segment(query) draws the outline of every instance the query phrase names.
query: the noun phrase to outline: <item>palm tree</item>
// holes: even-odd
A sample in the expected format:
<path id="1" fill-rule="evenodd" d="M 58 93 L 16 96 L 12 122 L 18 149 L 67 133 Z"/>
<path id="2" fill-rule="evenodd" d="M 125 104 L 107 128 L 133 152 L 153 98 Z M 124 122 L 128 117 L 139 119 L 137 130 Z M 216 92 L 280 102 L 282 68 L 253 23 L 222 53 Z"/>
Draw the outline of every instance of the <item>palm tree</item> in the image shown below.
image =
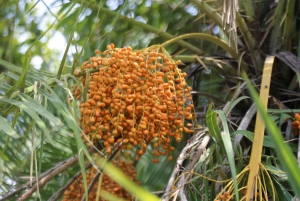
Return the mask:
<path id="1" fill-rule="evenodd" d="M 186 200 L 250 200 L 250 198 L 257 200 L 290 200 L 299 196 L 300 184 L 296 174 L 298 170 L 296 159 L 299 131 L 298 126 L 299 98 L 299 2 L 294 0 L 274 0 L 256 1 L 252 0 L 234 1 L 154 1 L 73 1 L 67 2 L 57 0 L 50 4 L 43 2 L 34 2 L 5 1 L 1 3 L 1 46 L 0 103 L 1 113 L 0 136 L 1 155 L 0 168 L 2 175 L 0 184 L 1 200 L 14 200 L 18 197 L 31 199 L 54 200 L 59 199 L 64 192 L 68 192 L 77 179 L 82 175 L 82 192 L 87 189 L 89 184 L 84 175 L 92 173 L 89 169 L 92 165 L 108 174 L 130 193 L 142 200 L 158 199 L 169 200 L 173 199 Z M 117 47 L 131 46 L 133 50 L 162 51 L 176 61 L 181 60 L 179 67 L 186 74 L 186 81 L 192 88 L 191 92 L 195 110 L 194 135 L 185 134 L 180 143 L 174 140 L 170 143 L 175 149 L 171 155 L 174 159 L 170 162 L 166 158 L 170 156 L 161 157 L 159 164 L 152 163 L 154 147 L 150 142 L 140 160 L 134 163 L 142 188 L 129 181 L 124 174 L 109 164 L 104 166 L 103 157 L 110 161 L 114 161 L 118 158 L 115 154 L 95 157 L 94 152 L 105 153 L 101 145 L 102 140 L 92 148 L 88 148 L 80 137 L 81 129 L 78 123 L 80 106 L 73 95 L 78 87 L 85 83 L 82 78 L 73 76 L 78 74 L 88 79 L 96 70 L 81 69 L 83 62 L 94 56 L 95 48 L 103 52 L 111 42 Z M 67 42 L 64 49 L 51 49 L 47 43 L 53 34 L 65 36 Z M 80 89 L 81 96 L 86 95 L 88 87 Z M 106 199 L 115 200 L 112 195 L 100 194 Z M 41 8 L 48 12 L 44 16 L 37 13 Z M 96 183 L 101 178 L 100 173 L 93 176 Z M 36 68 L 34 61 L 43 60 Z M 134 161 L 135 154 L 130 157 L 125 159 Z M 156 195 L 147 199 L 150 191 Z M 260 111 L 259 116 L 255 119 L 256 110 Z M 260 93 L 260 101 L 255 92 L 255 91 Z"/>

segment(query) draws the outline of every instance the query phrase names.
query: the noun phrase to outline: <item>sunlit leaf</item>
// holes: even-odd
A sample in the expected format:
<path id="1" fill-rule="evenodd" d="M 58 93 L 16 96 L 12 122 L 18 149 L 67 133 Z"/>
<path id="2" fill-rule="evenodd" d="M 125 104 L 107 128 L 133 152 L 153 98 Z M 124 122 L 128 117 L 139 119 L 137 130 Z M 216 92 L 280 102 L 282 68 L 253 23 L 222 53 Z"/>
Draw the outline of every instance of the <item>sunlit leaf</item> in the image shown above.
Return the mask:
<path id="1" fill-rule="evenodd" d="M 34 119 L 36 124 L 42 129 L 50 143 L 54 144 L 52 137 L 50 135 L 50 131 L 47 127 L 46 125 L 42 120 L 37 114 L 35 110 L 37 108 L 31 108 L 30 105 L 25 102 L 17 101 L 16 100 L 0 99 L 0 101 L 15 105 L 16 106 L 20 108 L 20 109 L 25 111 L 30 117 Z"/>
<path id="2" fill-rule="evenodd" d="M 0 120 L 1 122 L 0 126 L 0 130 L 4 131 L 4 133 L 14 138 L 19 138 L 20 136 L 11 126 L 7 121 L 6 119 L 1 116 L 0 115 Z"/>
<path id="3" fill-rule="evenodd" d="M 113 179 L 129 192 L 137 198 L 142 201 L 159 201 L 160 199 L 152 194 L 148 192 L 144 189 L 133 182 L 124 175 L 121 171 L 105 160 L 101 158 L 98 158 L 97 161 L 100 165 L 100 166 L 109 177 Z"/>

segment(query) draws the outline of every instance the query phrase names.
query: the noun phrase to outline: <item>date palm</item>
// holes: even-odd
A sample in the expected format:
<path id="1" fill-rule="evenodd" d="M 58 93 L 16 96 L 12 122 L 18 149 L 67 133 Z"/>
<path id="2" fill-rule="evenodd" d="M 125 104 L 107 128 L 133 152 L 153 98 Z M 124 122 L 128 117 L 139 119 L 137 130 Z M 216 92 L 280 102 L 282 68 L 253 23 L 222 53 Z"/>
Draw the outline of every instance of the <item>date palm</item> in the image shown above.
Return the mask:
<path id="1" fill-rule="evenodd" d="M 213 200 L 230 198 L 247 200 L 251 198 L 259 200 L 290 200 L 300 192 L 298 182 L 290 176 L 296 168 L 294 164 L 298 147 L 297 143 L 298 137 L 290 124 L 295 120 L 293 113 L 299 112 L 299 24 L 300 2 L 293 0 L 237 0 L 207 1 L 201 0 L 181 1 L 177 0 L 155 1 L 72 1 L 68 2 L 57 0 L 50 4 L 43 1 L 7 1 L 1 4 L 0 39 L 0 81 L 0 106 L 1 110 L 0 139 L 1 154 L 0 167 L 2 175 L 0 179 L 0 201 L 4 196 L 13 195 L 8 200 L 15 200 L 15 196 L 26 194 L 25 188 L 37 192 L 30 199 L 40 198 L 45 201 L 58 192 L 63 192 L 63 186 L 78 172 L 85 173 L 83 153 L 88 154 L 88 150 L 79 137 L 80 131 L 78 124 L 78 106 L 72 98 L 72 85 L 80 83 L 73 74 L 75 68 L 79 68 L 84 61 L 92 56 L 95 49 L 105 50 L 108 44 L 114 43 L 116 47 L 130 46 L 136 50 L 159 44 L 165 48 L 175 60 L 181 60 L 183 64 L 179 66 L 187 75 L 187 82 L 193 89 L 192 93 L 197 120 L 194 125 L 195 135 L 187 135 L 180 144 L 172 142 L 175 148 L 172 162 L 165 160 L 158 164 L 152 164 L 151 146 L 148 147 L 150 154 L 146 154 L 135 164 L 139 179 L 143 186 L 164 200 Z M 272 96 L 265 108 L 274 120 L 265 125 L 274 132 L 264 134 L 264 124 L 258 125 L 253 117 L 256 111 L 253 101 L 247 97 L 249 92 L 246 88 L 247 78 L 241 75 L 246 75 L 262 97 Z M 79 152 L 79 161 L 60 172 L 45 186 L 40 185 L 37 191 L 32 190 L 31 183 L 35 184 L 37 180 L 49 176 L 47 170 L 54 170 L 63 161 Z M 60 33 L 65 36 L 67 43 L 64 49 L 54 51 L 46 43 L 54 32 Z M 259 86 L 264 79 L 266 67 L 274 69 L 269 73 L 271 84 L 267 85 L 270 92 L 259 91 Z M 284 157 L 276 151 L 280 150 L 282 137 L 287 141 L 284 145 L 290 158 Z M 32 67 L 36 58 L 41 58 L 43 62 L 40 71 Z M 36 17 L 41 5 L 49 14 Z M 130 182 L 126 183 L 120 172 L 121 185 L 131 186 Z M 136 191 L 147 193 L 132 184 L 132 192 Z M 28 185 L 14 194 L 28 180 Z M 115 171 L 113 167 L 103 169 L 109 172 Z M 268 122 L 268 117 L 261 113 L 264 121 Z M 259 129 L 261 138 L 256 138 Z M 253 155 L 258 159 L 253 164 Z M 27 19 L 35 19 L 29 24 Z M 281 130 L 275 128 L 272 122 Z"/>

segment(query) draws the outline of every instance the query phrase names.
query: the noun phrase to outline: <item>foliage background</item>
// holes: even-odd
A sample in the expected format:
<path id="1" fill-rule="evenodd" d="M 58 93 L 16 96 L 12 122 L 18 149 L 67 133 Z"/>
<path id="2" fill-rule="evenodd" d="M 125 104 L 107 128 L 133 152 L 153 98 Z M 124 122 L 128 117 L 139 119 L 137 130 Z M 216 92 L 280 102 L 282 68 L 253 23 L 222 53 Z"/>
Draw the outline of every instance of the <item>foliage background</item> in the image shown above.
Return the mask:
<path id="1" fill-rule="evenodd" d="M 0 139 L 1 155 L 0 168 L 1 172 L 0 185 L 0 194 L 3 195 L 28 181 L 31 167 L 37 175 L 78 152 L 76 142 L 73 136 L 74 131 L 70 123 L 76 118 L 76 106 L 68 103 L 68 89 L 77 82 L 72 75 L 74 69 L 80 66 L 82 62 L 93 56 L 95 49 L 104 50 L 108 44 L 114 43 L 116 47 L 130 46 L 134 49 L 141 49 L 154 44 L 161 44 L 174 37 L 189 33 L 206 33 L 224 40 L 228 43 L 228 35 L 220 26 L 219 21 L 209 14 L 209 10 L 221 15 L 223 5 L 219 2 L 187 1 L 172 0 L 160 1 L 143 0 L 129 1 L 117 0 L 87 1 L 83 0 L 73 1 L 2 1 L 0 16 L 0 78 L 1 82 L 0 89 L 2 99 L 15 100 L 9 103 L 1 101 L 1 116 L 3 121 Z M 206 126 L 205 115 L 209 102 L 213 101 L 216 109 L 221 109 L 228 100 L 239 100 L 230 114 L 228 120 L 232 141 L 236 137 L 232 134 L 237 129 L 242 118 L 252 104 L 251 100 L 233 98 L 241 78 L 239 71 L 240 64 L 221 48 L 217 46 L 218 42 L 209 42 L 200 37 L 195 37 L 184 40 L 204 52 L 196 57 L 191 48 L 179 46 L 177 42 L 167 46 L 168 52 L 185 62 L 181 68 L 188 73 L 188 82 L 197 93 L 193 94 L 199 125 Z M 243 18 L 244 23 L 238 23 L 239 49 L 238 53 L 242 60 L 241 65 L 246 65 L 248 69 L 247 74 L 254 79 L 253 84 L 259 84 L 263 61 L 266 55 L 285 50 L 299 57 L 299 2 L 284 0 L 264 10 L 268 1 L 239 1 L 240 13 L 249 18 Z M 286 64 L 278 61 L 273 72 L 271 95 L 286 103 L 295 113 L 299 107 L 299 80 Z M 165 161 L 157 165 L 150 164 L 152 154 L 147 154 L 137 163 L 138 177 L 146 189 L 161 196 L 176 162 L 169 163 Z M 229 165 L 222 159 L 228 155 L 219 141 L 209 141 L 207 156 L 197 162 L 197 172 L 213 178 L 217 178 L 219 172 L 223 179 L 230 177 L 229 173 L 221 173 L 221 167 Z M 64 185 L 80 169 L 78 164 L 63 173 L 58 175 L 36 195 L 41 200 L 46 200 Z M 202 200 L 201 194 L 211 194 L 204 199 L 209 200 L 216 196 L 215 187 L 202 178 L 195 176 L 192 184 L 186 187 L 188 196 L 194 200 Z M 248 164 L 251 146 L 249 139 L 253 136 L 254 119 L 247 129 L 250 133 L 242 142 L 240 151 L 236 157 L 238 173 Z M 291 133 L 291 126 L 283 121 L 288 117 L 293 121 L 291 112 L 279 112 L 272 115 L 273 121 L 283 129 L 285 140 L 292 140 L 291 145 L 295 155 L 297 144 Z M 280 200 L 289 200 L 295 195 L 281 171 L 273 176 Z M 274 149 L 265 145 L 263 155 L 264 163 L 271 168 L 283 171 Z M 35 118 L 24 107 L 31 109 L 38 108 L 40 104 L 45 110 L 35 111 L 39 115 Z M 188 139 L 177 145 L 174 156 L 179 154 L 186 144 Z M 10 124 L 15 132 L 7 133 L 4 129 L 5 124 Z M 28 68 L 26 78 L 22 84 L 21 71 Z M 14 85 L 16 94 L 7 96 L 9 91 Z M 55 93 L 47 92 L 47 87 L 51 87 Z M 71 116 L 66 116 L 66 111 L 70 112 Z M 240 94 L 248 95 L 246 90 Z M 275 103 L 270 106 L 276 108 Z M 45 122 L 42 126 L 39 121 Z M 261 16 L 266 11 L 267 15 Z"/>

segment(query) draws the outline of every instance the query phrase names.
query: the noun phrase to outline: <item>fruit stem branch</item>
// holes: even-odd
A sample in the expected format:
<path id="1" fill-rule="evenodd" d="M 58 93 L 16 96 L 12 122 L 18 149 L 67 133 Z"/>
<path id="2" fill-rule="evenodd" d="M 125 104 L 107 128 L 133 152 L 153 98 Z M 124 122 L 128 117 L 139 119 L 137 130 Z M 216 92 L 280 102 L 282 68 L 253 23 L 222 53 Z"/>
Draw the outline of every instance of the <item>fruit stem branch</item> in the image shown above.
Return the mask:
<path id="1" fill-rule="evenodd" d="M 58 200 L 59 197 L 72 185 L 74 181 L 78 179 L 78 178 L 81 174 L 81 171 L 80 171 L 70 179 L 67 184 L 60 189 L 56 194 L 51 197 L 48 201 L 53 201 Z M 91 166 L 92 168 L 92 164 L 90 163 L 86 165 L 85 168 L 87 171 Z"/>
<path id="2" fill-rule="evenodd" d="M 103 172 L 102 169 L 100 169 L 91 182 L 88 188 L 88 193 L 87 191 L 88 195 L 92 190 L 94 186 Z M 114 151 L 109 157 L 107 160 L 107 161 L 111 161 L 118 152 L 119 149 L 115 146 L 115 150 Z M 85 201 L 85 196 L 86 198 L 85 194 L 83 195 L 81 200 L 84 201 Z M 119 144 L 116 143 L 117 146 L 122 146 L 122 142 Z"/>
<path id="3" fill-rule="evenodd" d="M 196 145 L 196 144 L 200 142 L 198 140 L 194 140 L 190 142 L 192 143 L 188 143 L 181 152 L 177 160 L 176 165 L 171 175 L 168 183 L 164 194 L 162 197 L 162 201 L 166 201 L 170 200 L 170 194 L 171 194 L 173 189 L 172 188 L 174 185 L 174 183 L 178 173 L 179 173 L 182 168 L 181 167 L 183 163 L 184 160 L 189 157 L 189 153 L 188 153 L 191 148 L 192 147 Z M 201 136 L 205 132 L 200 131 L 197 135 Z"/>
<path id="4" fill-rule="evenodd" d="M 39 182 L 35 184 L 35 185 L 31 187 L 31 182 L 28 182 L 17 189 L 13 192 L 7 195 L 0 199 L 0 201 L 2 201 L 6 200 L 15 196 L 20 192 L 28 188 L 31 188 L 19 198 L 18 201 L 22 201 L 24 200 L 33 194 L 37 189 L 37 184 L 39 188 L 39 189 L 50 180 L 55 176 L 60 173 L 64 171 L 71 166 L 78 162 L 78 155 L 76 154 L 70 158 L 58 164 L 54 167 L 42 174 L 41 175 L 39 179 Z M 95 148 L 92 148 L 88 150 L 90 154 L 97 152 Z M 35 180 L 34 178 L 32 182 L 36 182 L 36 178 Z"/>

